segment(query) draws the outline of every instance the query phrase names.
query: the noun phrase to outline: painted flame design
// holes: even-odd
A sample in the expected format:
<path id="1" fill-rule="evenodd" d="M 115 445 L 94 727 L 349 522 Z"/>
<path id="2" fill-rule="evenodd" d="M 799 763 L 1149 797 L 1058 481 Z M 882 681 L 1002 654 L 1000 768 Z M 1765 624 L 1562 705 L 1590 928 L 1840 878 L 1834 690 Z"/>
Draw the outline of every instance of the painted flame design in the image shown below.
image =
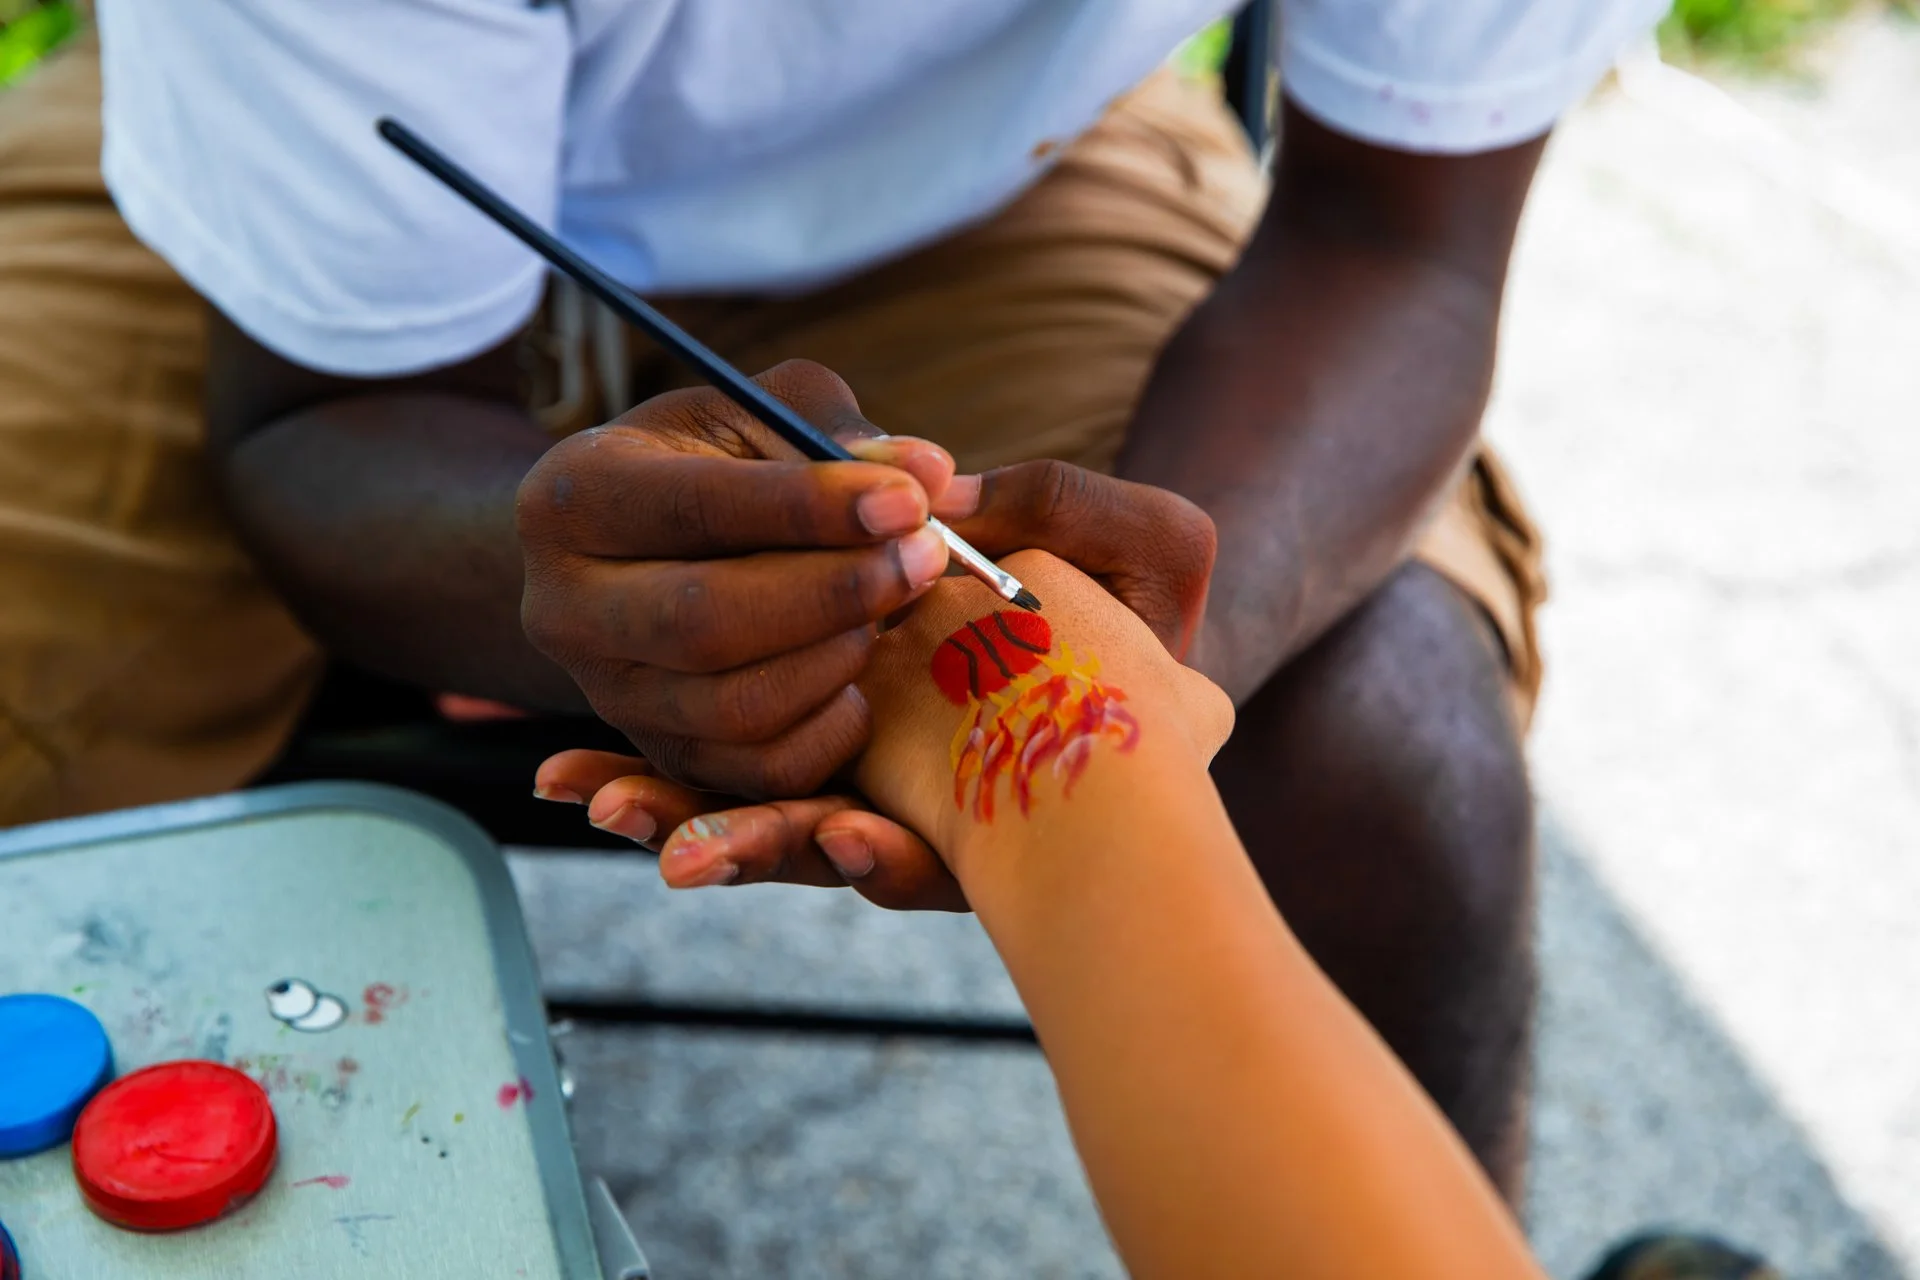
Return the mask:
<path id="1" fill-rule="evenodd" d="M 1097 658 L 1080 658 L 1065 642 L 999 691 L 971 700 L 951 745 L 956 807 L 966 809 L 970 799 L 974 817 L 983 821 L 992 821 L 999 784 L 1004 777 L 1023 817 L 1031 812 L 1034 779 L 1045 769 L 1062 782 L 1062 796 L 1069 796 L 1101 738 L 1111 739 L 1122 752 L 1131 750 L 1139 737 L 1139 724 L 1123 706 L 1125 692 L 1100 680 Z"/>

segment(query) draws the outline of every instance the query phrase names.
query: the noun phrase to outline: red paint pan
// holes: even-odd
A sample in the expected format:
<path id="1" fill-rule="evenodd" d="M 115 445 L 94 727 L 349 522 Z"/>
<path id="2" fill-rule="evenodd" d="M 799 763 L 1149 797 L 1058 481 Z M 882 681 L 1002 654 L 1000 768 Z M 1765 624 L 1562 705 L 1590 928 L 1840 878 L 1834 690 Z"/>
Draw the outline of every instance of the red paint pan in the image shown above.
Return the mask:
<path id="1" fill-rule="evenodd" d="M 73 1165 L 84 1200 L 97 1215 L 116 1225 L 137 1231 L 171 1231 L 209 1223 L 244 1202 L 265 1185 L 277 1153 L 277 1130 L 269 1098 L 259 1085 L 238 1070 L 208 1061 L 180 1061 L 154 1065 L 123 1077 L 103 1089 L 81 1113 L 73 1134 Z"/>

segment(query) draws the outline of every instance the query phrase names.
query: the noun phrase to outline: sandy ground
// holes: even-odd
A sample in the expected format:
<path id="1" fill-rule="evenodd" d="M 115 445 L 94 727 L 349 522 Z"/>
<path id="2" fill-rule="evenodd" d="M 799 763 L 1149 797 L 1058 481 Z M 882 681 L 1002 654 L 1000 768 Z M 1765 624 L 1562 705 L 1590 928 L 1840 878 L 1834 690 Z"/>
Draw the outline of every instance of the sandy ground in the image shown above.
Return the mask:
<path id="1" fill-rule="evenodd" d="M 1513 281 L 1502 373 L 1489 427 L 1549 528 L 1555 598 L 1543 625 L 1552 668 L 1532 750 L 1542 803 L 1544 991 L 1530 1229 L 1555 1276 L 1574 1277 L 1618 1235 L 1656 1223 L 1714 1228 L 1763 1247 L 1795 1277 L 1894 1277 L 1920 1259 L 1920 935 L 1909 922 L 1920 897 L 1920 136 L 1920 25 L 1881 19 L 1852 29 L 1825 52 L 1817 84 L 1734 85 L 1724 98 L 1655 75 L 1602 94 L 1562 129 L 1538 186 Z M 661 1277 L 1081 1277 L 1119 1274 L 1073 1159 L 1043 1063 L 1028 1049 L 702 1030 L 569 1035 L 582 1160 L 613 1184 Z M 1003 974 L 970 919 L 886 917 L 836 893 L 768 888 L 675 896 L 659 891 L 649 863 L 544 853 L 515 860 L 550 986 L 666 997 L 1007 1014 L 1018 1011 Z"/>

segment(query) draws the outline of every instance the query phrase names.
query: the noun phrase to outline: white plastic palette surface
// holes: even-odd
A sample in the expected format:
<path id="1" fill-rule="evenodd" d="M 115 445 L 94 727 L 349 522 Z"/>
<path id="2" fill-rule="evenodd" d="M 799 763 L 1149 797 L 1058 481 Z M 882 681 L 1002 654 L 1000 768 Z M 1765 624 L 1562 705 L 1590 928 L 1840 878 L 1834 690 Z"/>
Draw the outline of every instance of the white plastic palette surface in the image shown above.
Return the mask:
<path id="1" fill-rule="evenodd" d="M 384 788 L 323 785 L 282 788 L 0 833 L 0 991 L 45 991 L 87 1005 L 107 1028 L 118 1073 L 179 1057 L 219 1060 L 248 1073 L 269 1091 L 279 1128 L 279 1163 L 265 1189 L 244 1207 L 207 1227 L 157 1236 L 129 1233 L 98 1220 L 79 1198 L 67 1146 L 0 1164 L 0 1215 L 16 1240 L 27 1279 L 118 1280 L 133 1276 L 330 1280 L 350 1276 L 587 1280 L 601 1276 L 517 902 L 496 848 L 464 818 L 430 801 Z"/>

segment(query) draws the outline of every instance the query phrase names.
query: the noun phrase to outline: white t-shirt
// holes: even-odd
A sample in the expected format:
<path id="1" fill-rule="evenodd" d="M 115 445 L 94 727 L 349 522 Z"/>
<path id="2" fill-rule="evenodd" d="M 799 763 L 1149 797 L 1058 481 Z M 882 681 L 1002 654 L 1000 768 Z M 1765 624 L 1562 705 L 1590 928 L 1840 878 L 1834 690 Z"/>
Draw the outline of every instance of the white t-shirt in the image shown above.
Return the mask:
<path id="1" fill-rule="evenodd" d="M 797 288 L 836 277 L 941 235 L 1006 203 L 1042 171 L 1039 143 L 1073 138 L 1187 35 L 1231 6 L 1216 0 L 97 0 L 104 55 L 105 178 L 132 230 L 255 339 L 302 365 L 353 376 L 395 375 L 460 360 L 507 338 L 536 306 L 545 273 L 534 256 L 377 138 L 374 121 L 394 115 L 633 287 L 656 292 Z M 1282 75 L 1292 97 L 1331 126 L 1371 141 L 1411 150 L 1474 151 L 1535 137 L 1597 80 L 1622 45 L 1656 20 L 1663 0 L 1291 0 L 1283 6 Z"/>

